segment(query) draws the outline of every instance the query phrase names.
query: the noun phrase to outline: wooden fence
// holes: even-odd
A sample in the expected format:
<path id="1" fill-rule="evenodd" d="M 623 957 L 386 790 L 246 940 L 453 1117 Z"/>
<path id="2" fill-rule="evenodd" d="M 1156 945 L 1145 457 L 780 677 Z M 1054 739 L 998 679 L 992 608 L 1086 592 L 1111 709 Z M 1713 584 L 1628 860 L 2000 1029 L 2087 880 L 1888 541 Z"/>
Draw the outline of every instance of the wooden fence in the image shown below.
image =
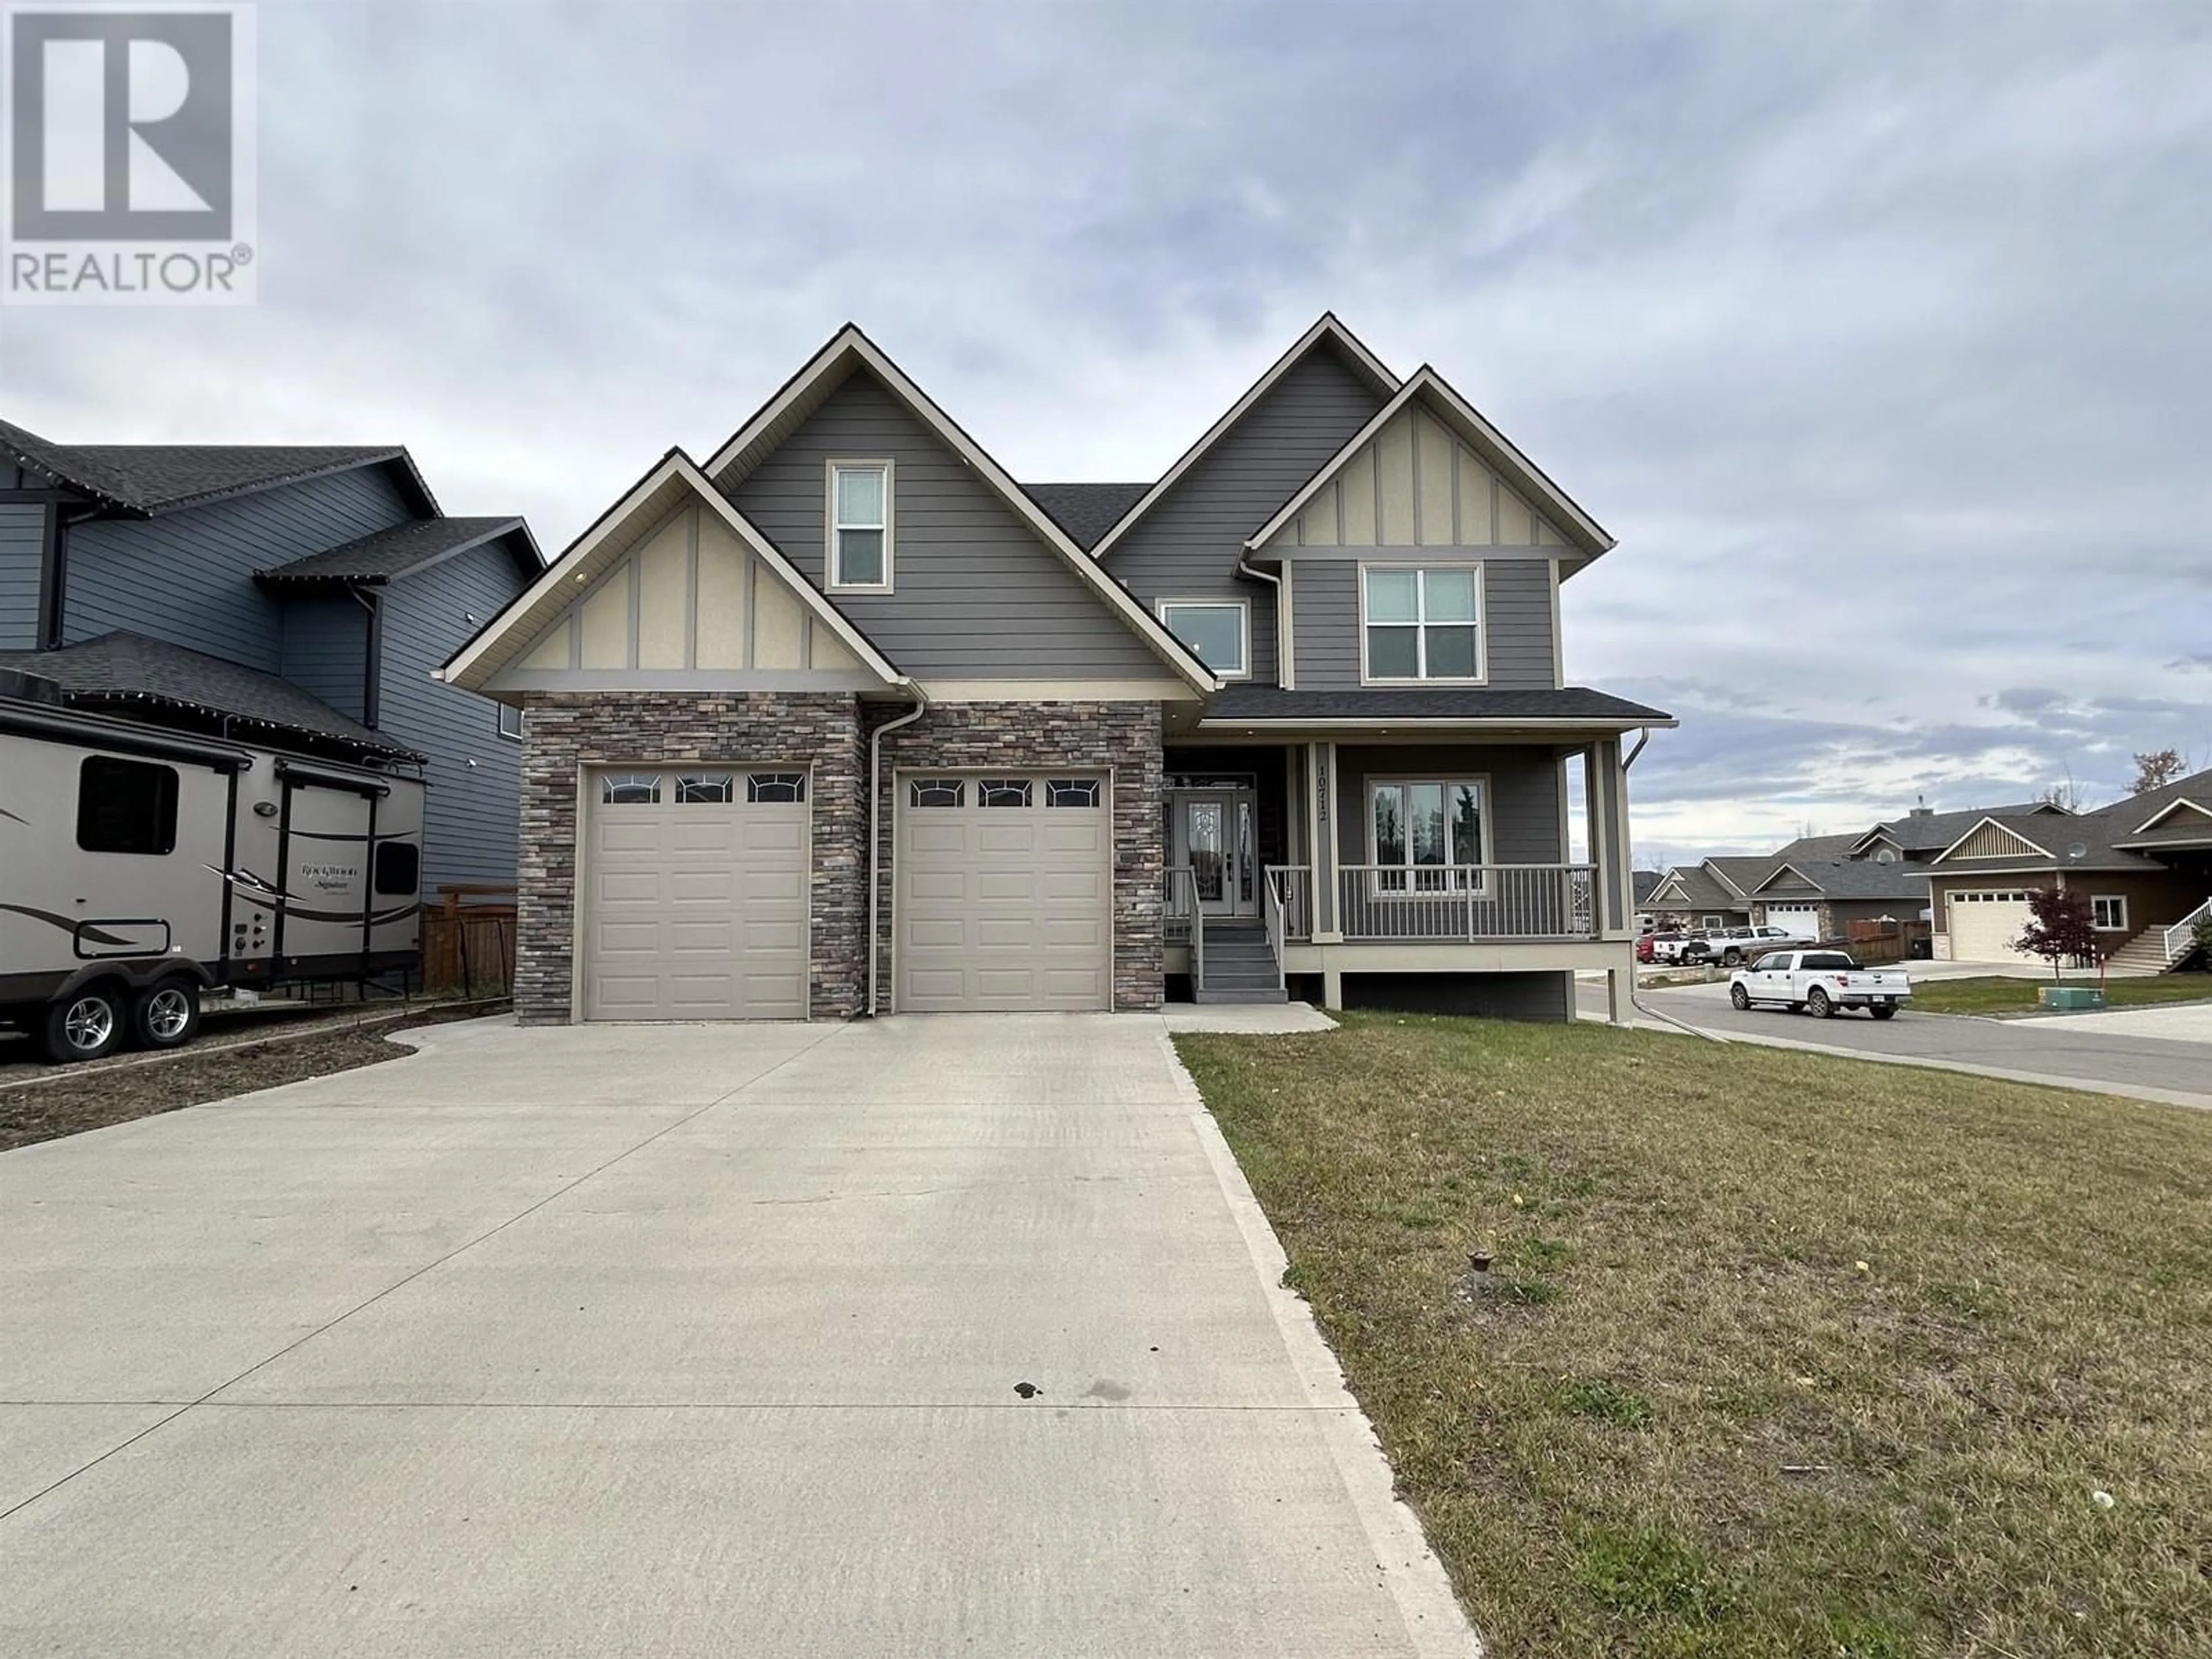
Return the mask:
<path id="1" fill-rule="evenodd" d="M 1910 941 L 1928 937 L 1930 930 L 1926 923 L 1874 921 L 1859 921 L 1847 923 L 1847 943 L 1856 959 L 1863 965 L 1905 961 L 1910 955 Z"/>
<path id="2" fill-rule="evenodd" d="M 465 994 L 501 994 L 511 990 L 514 965 L 517 889 L 514 885 L 459 884 L 441 888 L 434 900 L 425 901 L 421 915 L 421 948 L 424 990 L 430 992 L 459 991 Z"/>

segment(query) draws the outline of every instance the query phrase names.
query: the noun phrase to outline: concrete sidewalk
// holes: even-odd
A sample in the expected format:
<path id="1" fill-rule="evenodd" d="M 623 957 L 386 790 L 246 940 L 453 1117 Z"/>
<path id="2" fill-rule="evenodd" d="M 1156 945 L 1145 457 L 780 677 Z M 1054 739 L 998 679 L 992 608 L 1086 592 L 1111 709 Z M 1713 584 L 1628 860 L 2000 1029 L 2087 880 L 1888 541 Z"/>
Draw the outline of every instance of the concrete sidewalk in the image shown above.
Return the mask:
<path id="1" fill-rule="evenodd" d="M 0 1166 L 0 1651 L 65 1655 L 1098 1654 L 1468 1655 L 1475 1643 L 1301 1304 L 1280 1288 L 1281 1255 L 1154 1017 L 927 1018 L 847 1026 L 605 1027 L 524 1032 L 488 1022 L 416 1033 L 418 1057 L 7 1153 Z"/>

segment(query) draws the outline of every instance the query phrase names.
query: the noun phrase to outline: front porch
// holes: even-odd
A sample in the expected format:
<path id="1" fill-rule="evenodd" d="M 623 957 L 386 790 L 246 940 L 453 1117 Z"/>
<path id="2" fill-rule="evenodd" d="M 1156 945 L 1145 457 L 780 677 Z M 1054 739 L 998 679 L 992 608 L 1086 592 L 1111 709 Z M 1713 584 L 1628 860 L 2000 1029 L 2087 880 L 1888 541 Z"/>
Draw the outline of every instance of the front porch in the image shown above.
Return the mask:
<path id="1" fill-rule="evenodd" d="M 1170 984 L 1201 1001 L 1303 997 L 1331 1008 L 1370 1004 L 1571 1019 L 1574 972 L 1607 971 L 1615 1018 L 1625 1018 L 1633 965 L 1624 757 L 1618 735 L 1447 743 L 1376 731 L 1271 745 L 1191 744 L 1170 746 L 1165 755 L 1164 910 Z M 1581 768 L 1582 833 L 1571 822 L 1570 769 Z"/>

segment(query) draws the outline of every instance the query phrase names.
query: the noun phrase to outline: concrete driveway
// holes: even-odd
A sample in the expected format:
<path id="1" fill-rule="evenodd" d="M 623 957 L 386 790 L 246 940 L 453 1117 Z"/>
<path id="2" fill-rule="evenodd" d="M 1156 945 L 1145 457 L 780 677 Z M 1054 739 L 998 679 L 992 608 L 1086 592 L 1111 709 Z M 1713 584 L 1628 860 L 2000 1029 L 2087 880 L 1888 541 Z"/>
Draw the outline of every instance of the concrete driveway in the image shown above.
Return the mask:
<path id="1" fill-rule="evenodd" d="M 50 1655 L 1212 1655 L 1468 1654 L 1473 1639 L 1302 1306 L 1277 1285 L 1281 1256 L 1152 1018 L 1035 1016 L 806 1026 L 515 1029 L 487 1022 L 417 1034 L 424 1052 L 391 1064 L 5 1154 L 0 1172 L 0 1652 Z"/>

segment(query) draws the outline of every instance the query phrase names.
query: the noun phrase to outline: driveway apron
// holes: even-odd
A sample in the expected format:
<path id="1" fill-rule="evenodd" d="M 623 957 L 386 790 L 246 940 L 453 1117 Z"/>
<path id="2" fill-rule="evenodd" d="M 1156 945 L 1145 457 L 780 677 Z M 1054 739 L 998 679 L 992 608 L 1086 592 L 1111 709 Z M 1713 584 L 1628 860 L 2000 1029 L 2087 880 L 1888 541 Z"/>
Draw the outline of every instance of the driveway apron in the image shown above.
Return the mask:
<path id="1" fill-rule="evenodd" d="M 1153 1018 L 1134 1016 L 921 1017 L 850 1025 L 591 1027 L 526 1031 L 489 1022 L 417 1033 L 424 1052 L 389 1064 L 19 1151 L 0 1162 L 0 1651 L 46 1654 L 1399 1655 L 1473 1652 L 1474 1641 L 1302 1308 L 1275 1284 L 1281 1258 Z"/>

